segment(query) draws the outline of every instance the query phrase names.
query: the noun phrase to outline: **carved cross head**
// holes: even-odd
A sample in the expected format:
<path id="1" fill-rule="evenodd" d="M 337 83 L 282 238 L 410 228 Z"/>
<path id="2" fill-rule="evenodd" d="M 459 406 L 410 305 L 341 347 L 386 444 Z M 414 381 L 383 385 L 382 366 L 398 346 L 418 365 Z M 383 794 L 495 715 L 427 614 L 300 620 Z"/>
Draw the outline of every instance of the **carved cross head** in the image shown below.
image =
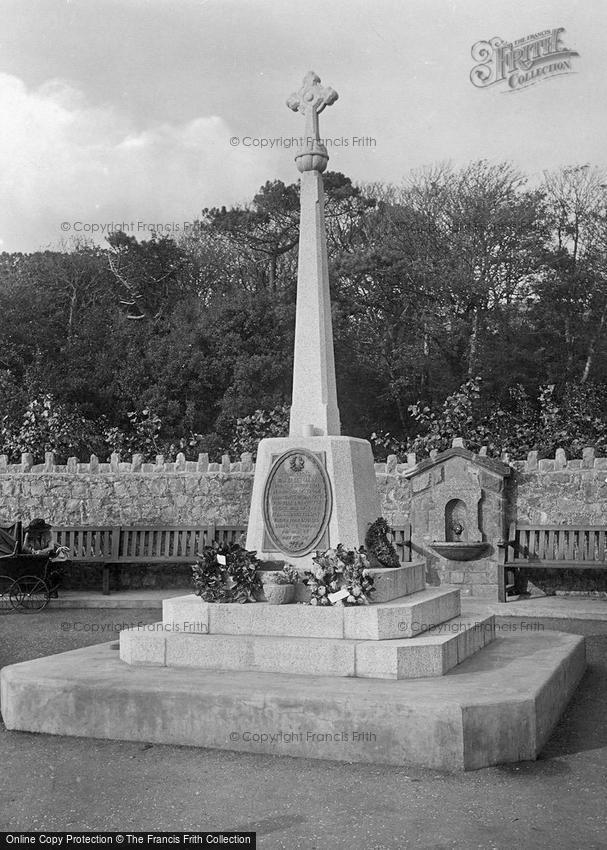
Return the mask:
<path id="1" fill-rule="evenodd" d="M 291 95 L 287 101 L 287 106 L 294 111 L 298 111 L 305 115 L 309 113 L 318 114 L 327 106 L 333 104 L 338 98 L 338 94 L 332 87 L 324 87 L 320 85 L 321 81 L 319 76 L 315 72 L 309 71 L 304 78 L 303 84 L 299 91 Z"/>

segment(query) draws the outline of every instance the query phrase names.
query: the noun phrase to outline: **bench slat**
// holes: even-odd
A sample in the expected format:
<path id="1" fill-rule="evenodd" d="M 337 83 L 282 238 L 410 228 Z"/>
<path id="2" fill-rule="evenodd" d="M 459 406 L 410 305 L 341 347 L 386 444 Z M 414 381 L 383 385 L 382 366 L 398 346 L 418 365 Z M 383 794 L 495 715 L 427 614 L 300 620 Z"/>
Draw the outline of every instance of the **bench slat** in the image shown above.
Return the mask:
<path id="1" fill-rule="evenodd" d="M 592 569 L 599 570 L 604 569 L 606 565 L 597 561 L 563 561 L 551 560 L 545 561 L 520 559 L 516 559 L 505 566 L 509 567 L 522 567 L 532 569 L 536 568 L 541 569 Z"/>
<path id="2" fill-rule="evenodd" d="M 586 564 L 595 569 L 605 565 L 607 528 L 597 526 L 539 526 L 525 525 L 511 527 L 510 536 L 514 543 L 514 552 L 507 559 L 510 564 L 545 565 L 553 565 L 582 566 Z"/>
<path id="3" fill-rule="evenodd" d="M 518 565 L 557 566 L 563 565 L 579 567 L 600 568 L 606 564 L 606 546 L 607 528 L 595 526 L 589 527 L 524 525 L 511 527 L 510 539 L 514 541 L 514 552 L 508 554 L 507 563 Z"/>

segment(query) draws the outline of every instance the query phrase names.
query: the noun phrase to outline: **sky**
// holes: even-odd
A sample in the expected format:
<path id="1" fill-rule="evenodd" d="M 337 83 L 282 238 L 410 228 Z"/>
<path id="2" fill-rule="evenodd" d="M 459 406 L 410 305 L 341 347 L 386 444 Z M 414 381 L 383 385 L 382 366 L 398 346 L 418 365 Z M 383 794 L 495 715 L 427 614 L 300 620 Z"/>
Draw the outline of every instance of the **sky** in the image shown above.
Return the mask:
<path id="1" fill-rule="evenodd" d="M 28 251 L 66 247 L 85 237 L 103 241 L 108 230 L 119 226 L 143 239 L 154 229 L 177 236 L 205 207 L 248 203 L 266 180 L 280 179 L 290 184 L 299 178 L 288 141 L 303 134 L 304 119 L 286 107 L 286 98 L 300 87 L 304 73 L 313 69 L 340 97 L 320 115 L 321 135 L 328 140 L 329 168 L 344 173 L 357 183 L 378 181 L 400 183 L 412 169 L 448 160 L 458 167 L 476 159 L 509 160 L 535 180 L 546 170 L 577 164 L 607 166 L 607 4 L 565 0 L 283 0 L 0 0 L 0 251 Z M 510 42 L 562 27 L 561 45 L 576 52 L 566 73 L 540 76 L 532 85 L 511 89 L 506 80 L 482 88 L 471 84 L 472 45 L 495 37 Z"/>

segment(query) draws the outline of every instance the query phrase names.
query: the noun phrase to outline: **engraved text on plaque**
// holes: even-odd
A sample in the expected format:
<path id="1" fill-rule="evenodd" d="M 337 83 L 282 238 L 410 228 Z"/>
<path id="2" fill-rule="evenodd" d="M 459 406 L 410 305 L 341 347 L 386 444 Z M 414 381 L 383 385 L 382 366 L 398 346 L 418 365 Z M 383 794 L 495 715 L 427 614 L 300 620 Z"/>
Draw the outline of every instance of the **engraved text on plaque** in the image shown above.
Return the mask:
<path id="1" fill-rule="evenodd" d="M 303 556 L 318 547 L 325 539 L 332 506 L 331 485 L 322 461 L 316 454 L 304 449 L 292 449 L 275 458 L 265 485 L 263 511 L 266 536 L 264 551 L 277 551 L 294 556 Z"/>

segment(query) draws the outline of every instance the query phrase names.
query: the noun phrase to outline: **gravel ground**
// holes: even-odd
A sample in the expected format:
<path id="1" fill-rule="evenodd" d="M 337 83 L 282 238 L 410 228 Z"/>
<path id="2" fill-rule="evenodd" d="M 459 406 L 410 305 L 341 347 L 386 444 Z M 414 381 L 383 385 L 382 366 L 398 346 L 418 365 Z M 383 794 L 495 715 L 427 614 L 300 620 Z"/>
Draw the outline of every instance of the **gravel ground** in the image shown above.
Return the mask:
<path id="1" fill-rule="evenodd" d="M 256 830 L 259 848 L 381 850 L 396 848 L 563 848 L 607 848 L 607 637 L 588 639 L 590 667 L 565 715 L 538 761 L 453 775 L 414 767 L 370 766 L 175 747 L 9 732 L 1 724 L 0 830 L 91 830 L 168 831 Z M 116 638 L 120 626 L 158 621 L 158 610 L 48 610 L 32 614 L 12 614 L 0 617 L 0 666 Z"/>

